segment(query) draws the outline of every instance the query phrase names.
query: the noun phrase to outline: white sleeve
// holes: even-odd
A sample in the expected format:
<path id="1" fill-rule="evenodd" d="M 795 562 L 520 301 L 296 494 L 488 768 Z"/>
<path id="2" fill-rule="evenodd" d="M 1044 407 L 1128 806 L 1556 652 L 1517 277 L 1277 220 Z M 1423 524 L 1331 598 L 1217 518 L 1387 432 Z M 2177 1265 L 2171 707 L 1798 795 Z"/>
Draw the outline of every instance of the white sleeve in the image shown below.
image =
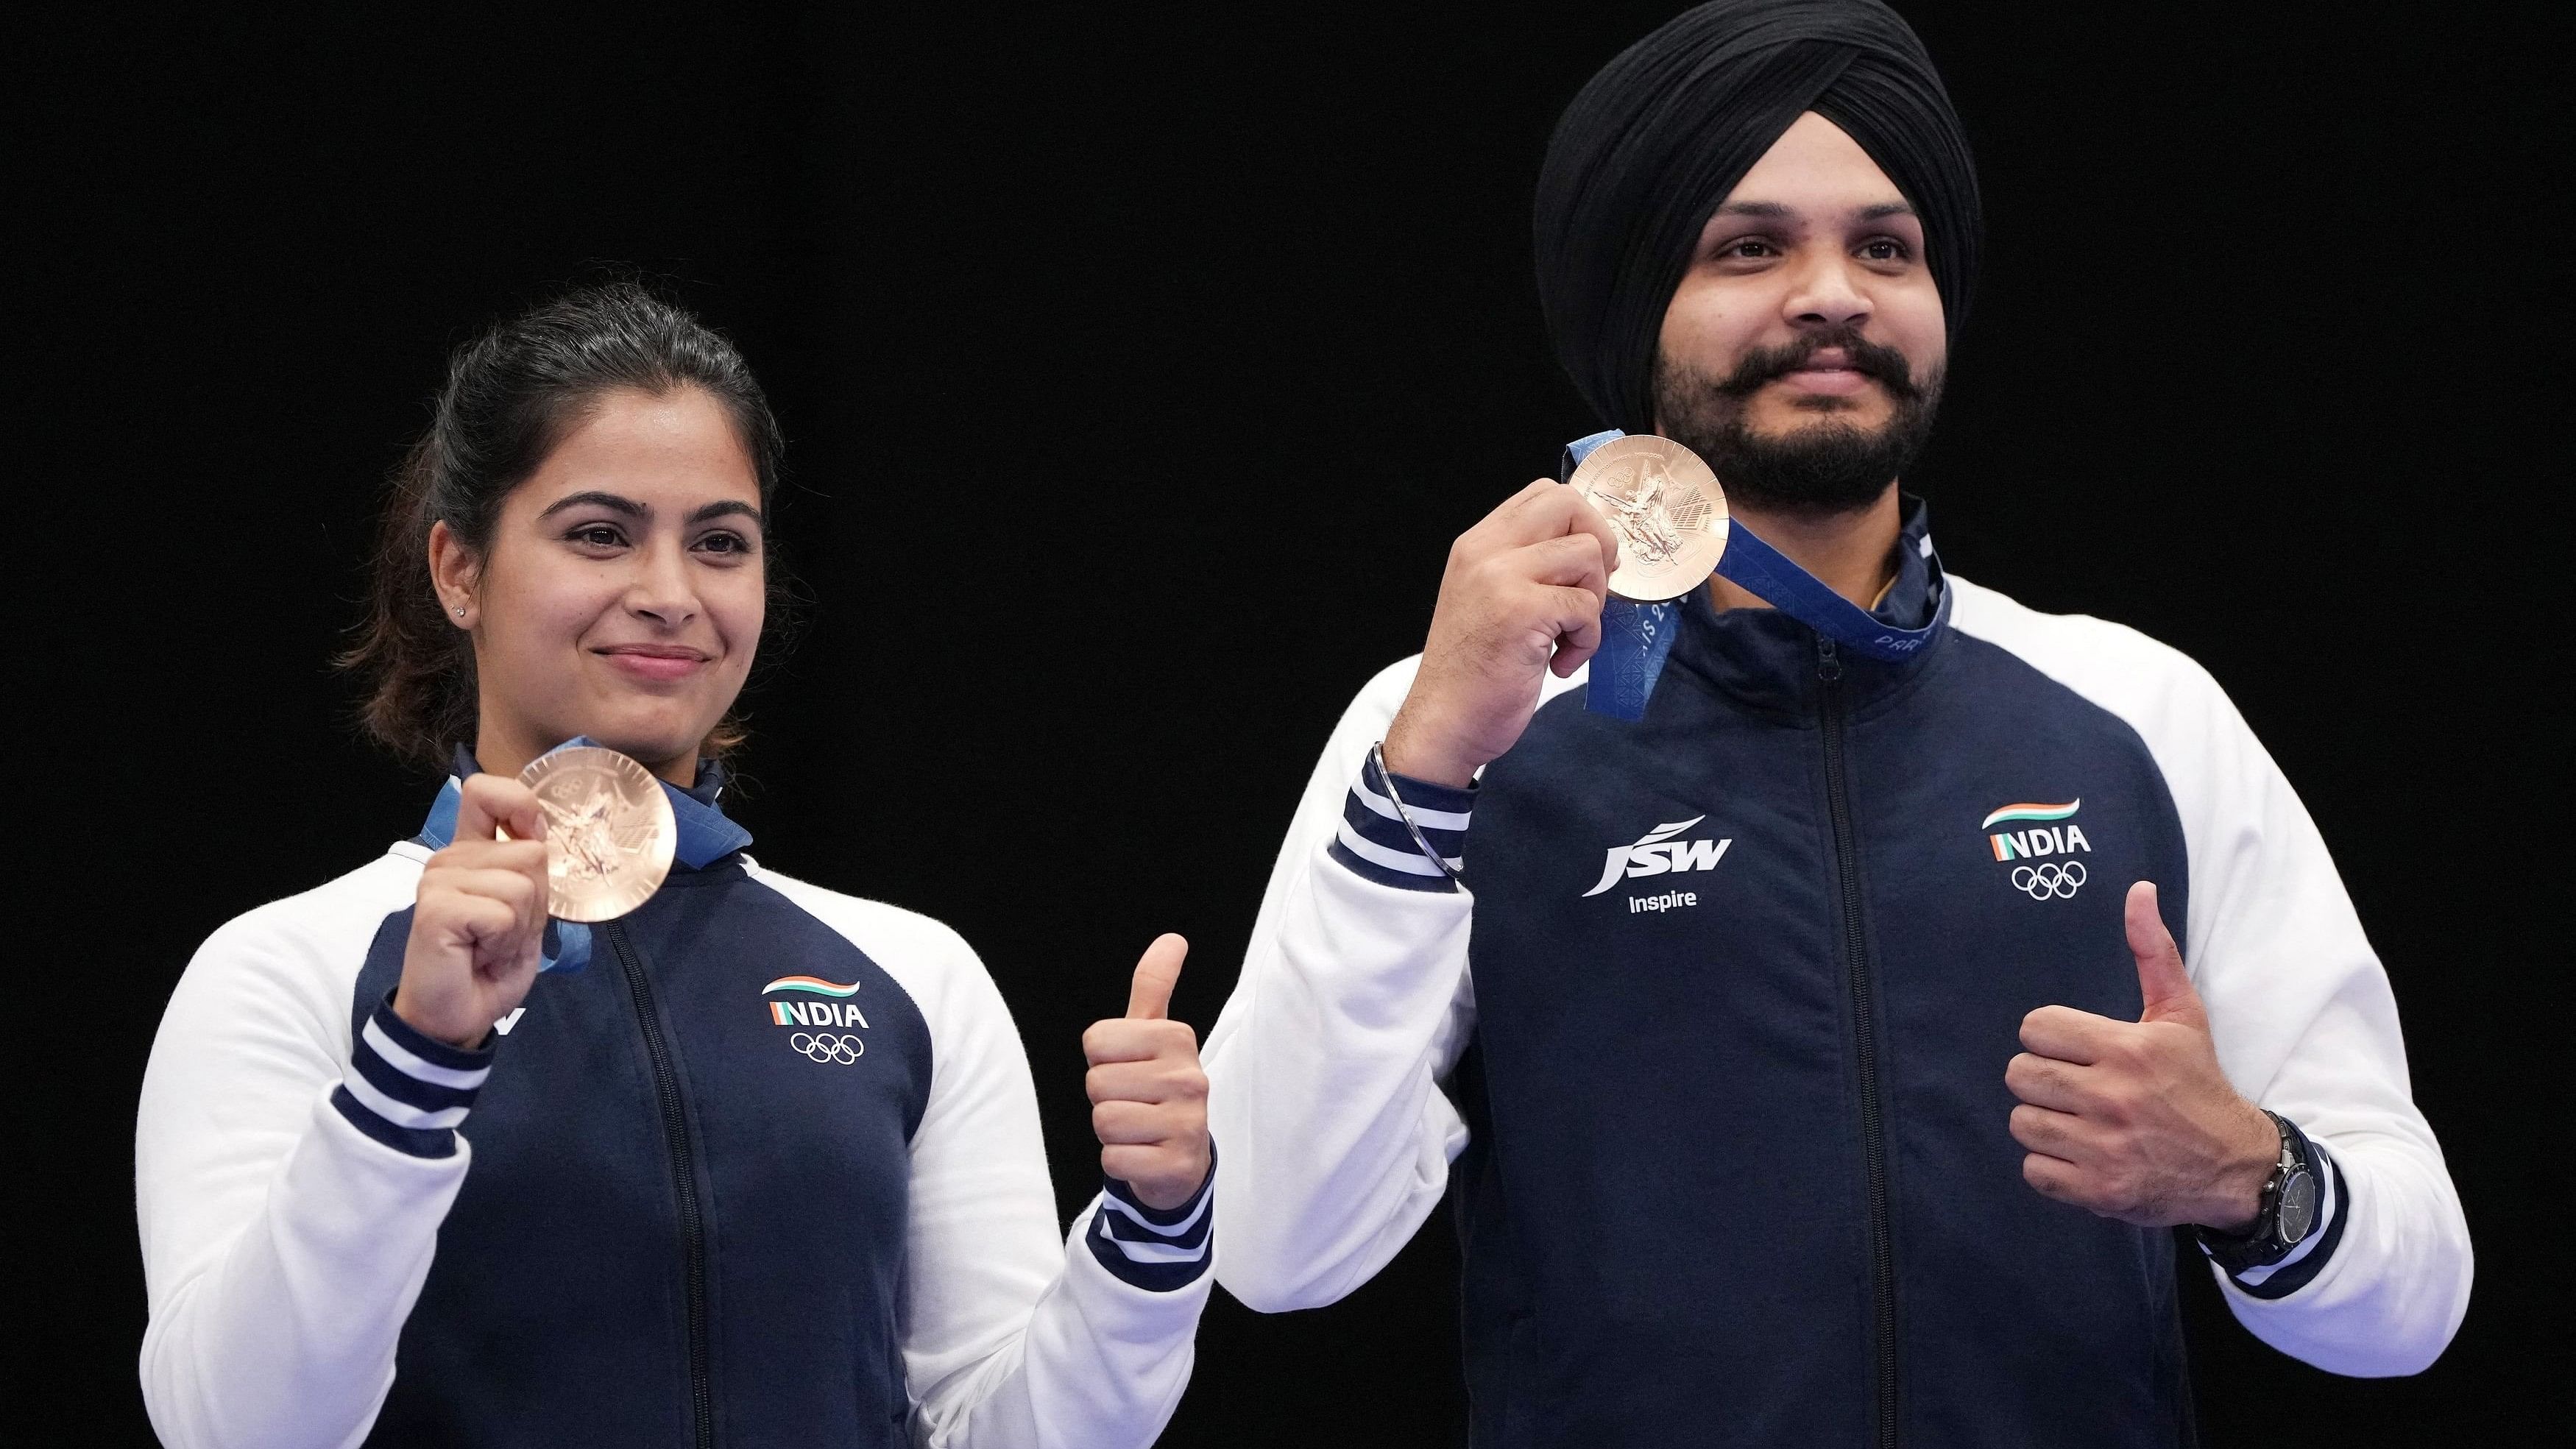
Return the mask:
<path id="1" fill-rule="evenodd" d="M 2394 994 L 2315 825 L 2283 774 L 2215 684 L 2201 674 L 2203 770 L 2175 791 L 2191 844 L 2190 960 L 2222 1063 L 2241 1093 L 2294 1122 L 2325 1155 L 2328 1202 L 2298 1259 L 2221 1281 L 2236 1318 L 2273 1347 L 2333 1373 L 2377 1376 L 2420 1372 L 2444 1350 L 2465 1314 L 2473 1273 L 2472 1252 L 2460 1204 L 2433 1132 L 2414 1103 Z"/>
<path id="2" fill-rule="evenodd" d="M 1141 1449 L 1160 1435 L 1190 1378 L 1196 1328 L 1210 1289 L 1213 1211 L 1206 1194 L 1174 1215 L 1128 1214 L 1103 1195 L 1060 1237 L 1028 1058 L 1003 999 L 979 960 L 957 933 L 925 918 L 822 893 L 764 870 L 762 877 L 855 940 L 910 993 L 931 1028 L 933 1073 L 928 1103 L 912 1139 L 905 1270 L 899 1317 L 917 1444 L 947 1449 Z M 1126 1225 L 1161 1216 L 1117 1245 L 1093 1246 L 1095 1218 L 1105 1212 Z"/>
<path id="3" fill-rule="evenodd" d="M 382 1010 L 355 1042 L 349 1027 L 349 987 L 383 911 L 328 909 L 319 923 L 309 918 L 319 893 L 257 911 L 217 932 L 196 954 L 164 1014 L 146 1071 L 136 1129 L 137 1203 L 150 1315 L 140 1358 L 141 1391 L 157 1435 L 173 1449 L 338 1449 L 365 1437 L 393 1380 L 397 1340 L 431 1266 L 438 1229 L 468 1170 L 471 1153 L 455 1131 L 481 1082 L 488 1053 L 459 1053 L 419 1037 Z"/>
<path id="4" fill-rule="evenodd" d="M 2234 1316 L 2263 1341 L 2316 1367 L 2353 1376 L 2419 1373 L 2445 1349 L 2465 1314 L 2474 1264 L 2463 1213 L 2434 1133 L 2414 1103 L 2394 995 L 2316 826 L 2277 765 L 2212 678 L 2184 656 L 2127 629 L 2080 617 L 2043 616 L 1960 580 L 1957 620 L 1964 632 L 1991 639 L 2130 723 L 2152 751 L 2180 814 L 2190 859 L 2186 964 L 2208 1011 L 2218 1056 L 2239 1093 L 2294 1122 L 2327 1159 L 2318 1227 L 2290 1261 L 2237 1276 L 2217 1274 Z"/>
<path id="5" fill-rule="evenodd" d="M 1228 1242 L 1218 1274 L 1231 1294 L 1257 1310 L 1274 1312 L 1333 1303 L 1366 1281 L 1396 1255 L 1437 1205 L 1468 1130 L 1440 1086 L 1472 1033 L 1473 1001 L 1467 954 L 1473 897 L 1422 856 L 1363 767 L 1410 687 L 1418 660 L 1406 660 L 1370 680 L 1341 719 L 1308 783 L 1268 885 L 1237 985 L 1207 1043 L 1212 1131 L 1226 1158 L 1217 1190 Z M 1406 802 L 1432 848 L 1450 857 L 1463 845 L 1472 794 L 1427 787 Z M 1550 694 L 1581 682 L 1552 680 Z"/>

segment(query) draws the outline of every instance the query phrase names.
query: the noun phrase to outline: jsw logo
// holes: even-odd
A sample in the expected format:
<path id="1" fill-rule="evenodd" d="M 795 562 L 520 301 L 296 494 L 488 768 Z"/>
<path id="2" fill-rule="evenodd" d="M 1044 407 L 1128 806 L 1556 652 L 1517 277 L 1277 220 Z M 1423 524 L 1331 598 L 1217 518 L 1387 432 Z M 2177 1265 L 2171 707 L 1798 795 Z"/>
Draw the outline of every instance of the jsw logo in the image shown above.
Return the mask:
<path id="1" fill-rule="evenodd" d="M 1625 878 L 1714 869 L 1732 842 L 1731 838 L 1678 841 L 1670 839 L 1705 819 L 1702 815 L 1683 822 L 1661 824 L 1632 844 L 1608 848 L 1603 875 L 1595 886 L 1583 894 L 1586 898 L 1604 893 Z"/>

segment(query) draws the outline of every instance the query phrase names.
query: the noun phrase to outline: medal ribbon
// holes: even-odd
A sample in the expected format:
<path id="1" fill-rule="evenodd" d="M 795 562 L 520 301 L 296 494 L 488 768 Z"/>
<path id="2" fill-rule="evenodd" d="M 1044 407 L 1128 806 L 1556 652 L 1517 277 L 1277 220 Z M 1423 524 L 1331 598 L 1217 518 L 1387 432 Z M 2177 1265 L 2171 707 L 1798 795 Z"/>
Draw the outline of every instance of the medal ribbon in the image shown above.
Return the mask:
<path id="1" fill-rule="evenodd" d="M 752 836 L 709 801 L 662 780 L 661 785 L 670 802 L 676 826 L 675 860 L 698 870 L 749 845 Z M 589 925 L 549 918 L 544 932 L 540 972 L 576 973 L 588 964 L 592 943 Z M 443 784 L 416 839 L 431 850 L 443 849 L 452 841 L 461 803 L 462 768 Z M 546 752 L 598 743 L 586 736 L 577 736 Z M 460 766 L 471 757 L 459 747 Z"/>
<path id="2" fill-rule="evenodd" d="M 1889 624 L 1844 598 L 1731 516 L 1726 546 L 1714 571 L 1854 653 L 1885 662 L 1903 662 L 1922 648 L 1939 622 L 1940 608 L 1925 628 L 1908 629 Z M 1680 629 L 1684 597 L 1660 602 L 1640 602 L 1609 596 L 1602 615 L 1602 643 L 1590 663 L 1586 703 L 1589 710 L 1633 722 L 1640 720 Z M 1560 481 L 1570 480 L 1575 468 L 1596 448 L 1625 434 L 1614 429 L 1578 439 L 1565 447 Z"/>

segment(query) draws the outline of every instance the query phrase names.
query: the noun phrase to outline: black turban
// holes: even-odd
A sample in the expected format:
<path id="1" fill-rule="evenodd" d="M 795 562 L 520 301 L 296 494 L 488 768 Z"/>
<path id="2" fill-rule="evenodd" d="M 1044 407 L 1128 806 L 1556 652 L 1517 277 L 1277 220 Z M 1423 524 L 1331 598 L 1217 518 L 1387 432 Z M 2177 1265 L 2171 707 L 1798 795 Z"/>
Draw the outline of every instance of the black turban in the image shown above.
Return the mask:
<path id="1" fill-rule="evenodd" d="M 1891 179 L 1921 217 L 1926 256 L 1954 343 L 1970 299 L 1983 226 L 1967 142 L 1928 54 L 1907 24 L 1878 0 L 1710 0 L 1671 21 L 1617 55 L 1574 99 L 1555 128 L 1543 165 L 1535 203 L 1535 256 L 1543 312 L 1559 361 L 1604 422 L 1635 433 L 1653 429 L 1652 365 L 1663 318 L 1709 216 L 1801 112 L 1815 111 L 1845 131 Z"/>

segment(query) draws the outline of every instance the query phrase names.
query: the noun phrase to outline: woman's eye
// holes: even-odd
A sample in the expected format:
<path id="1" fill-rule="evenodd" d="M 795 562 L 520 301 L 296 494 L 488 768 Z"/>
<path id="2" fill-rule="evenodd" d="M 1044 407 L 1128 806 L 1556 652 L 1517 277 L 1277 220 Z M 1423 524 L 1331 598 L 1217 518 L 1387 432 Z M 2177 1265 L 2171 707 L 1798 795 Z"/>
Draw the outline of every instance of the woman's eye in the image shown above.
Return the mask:
<path id="1" fill-rule="evenodd" d="M 579 527 L 566 534 L 569 541 L 594 547 L 611 548 L 621 545 L 624 541 L 622 534 L 611 524 L 593 524 Z"/>
<path id="2" fill-rule="evenodd" d="M 1907 254 L 1904 244 L 1893 239 L 1882 238 L 1865 243 L 1861 249 L 1864 257 L 1869 260 L 1887 262 L 1904 260 Z"/>
<path id="3" fill-rule="evenodd" d="M 1777 254 L 1768 242 L 1760 239 L 1746 238 L 1727 243 L 1720 250 L 1720 257 L 1734 259 L 1757 259 Z"/>
<path id="4" fill-rule="evenodd" d="M 728 555 L 748 554 L 751 550 L 750 542 L 742 535 L 730 532 L 717 532 L 706 535 L 699 542 L 699 548 L 711 552 Z"/>

